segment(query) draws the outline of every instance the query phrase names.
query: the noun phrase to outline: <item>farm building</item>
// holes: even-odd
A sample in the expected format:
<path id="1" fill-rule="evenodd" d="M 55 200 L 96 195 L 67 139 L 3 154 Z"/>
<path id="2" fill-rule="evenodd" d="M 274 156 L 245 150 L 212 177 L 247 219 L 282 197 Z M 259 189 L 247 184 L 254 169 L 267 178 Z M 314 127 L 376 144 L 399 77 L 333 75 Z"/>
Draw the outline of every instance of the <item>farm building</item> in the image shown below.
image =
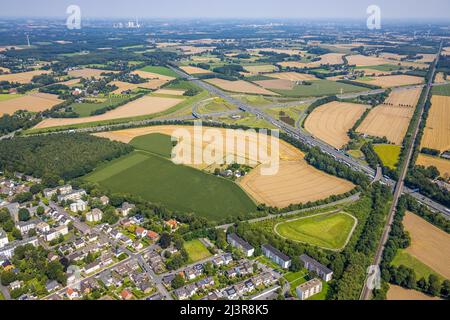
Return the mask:
<path id="1" fill-rule="evenodd" d="M 266 244 L 261 246 L 264 255 L 282 267 L 286 269 L 290 267 L 291 263 L 291 259 L 280 251 L 272 246 L 268 244 Z"/>
<path id="2" fill-rule="evenodd" d="M 322 283 L 319 279 L 315 278 L 311 280 L 298 286 L 296 289 L 297 294 L 300 300 L 305 300 L 316 294 L 320 293 L 322 290 Z"/>
<path id="3" fill-rule="evenodd" d="M 304 254 L 300 255 L 300 259 L 304 264 L 304 266 L 307 270 L 316 272 L 323 280 L 327 282 L 331 280 L 332 279 L 333 271 L 328 268 L 309 256 Z"/>
<path id="4" fill-rule="evenodd" d="M 253 247 L 247 242 L 238 236 L 238 235 L 234 233 L 232 234 L 228 234 L 227 239 L 227 240 L 232 246 L 237 248 L 243 251 L 247 257 L 253 256 L 254 252 L 254 247 Z"/>

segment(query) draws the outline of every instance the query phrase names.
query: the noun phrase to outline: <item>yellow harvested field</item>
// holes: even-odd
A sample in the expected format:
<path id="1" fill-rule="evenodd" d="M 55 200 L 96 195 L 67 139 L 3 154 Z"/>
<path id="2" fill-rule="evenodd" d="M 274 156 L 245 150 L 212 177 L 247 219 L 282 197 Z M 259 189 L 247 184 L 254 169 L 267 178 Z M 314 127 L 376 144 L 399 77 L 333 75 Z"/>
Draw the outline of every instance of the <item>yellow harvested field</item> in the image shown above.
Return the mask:
<path id="1" fill-rule="evenodd" d="M 305 124 L 305 129 L 316 137 L 331 145 L 336 148 L 340 149 L 347 144 L 350 140 L 347 133 L 361 116 L 367 108 L 366 105 L 350 103 L 332 102 L 318 107 L 307 117 Z"/>
<path id="2" fill-rule="evenodd" d="M 278 68 L 273 65 L 256 65 L 252 66 L 244 66 L 244 69 L 251 74 L 255 75 L 257 74 L 264 73 L 268 73 L 279 70 L 278 69 Z"/>
<path id="3" fill-rule="evenodd" d="M 428 116 L 421 144 L 421 148 L 425 147 L 438 150 L 442 152 L 446 151 L 450 149 L 450 96 L 439 96 L 433 95 L 431 101 L 432 105 Z"/>
<path id="4" fill-rule="evenodd" d="M 450 55 L 450 47 L 444 47 L 442 51 L 442 55 L 446 55 L 444 56 Z"/>
<path id="5" fill-rule="evenodd" d="M 275 78 L 284 80 L 297 81 L 308 81 L 317 80 L 317 79 L 314 75 L 302 73 L 292 72 L 282 72 L 280 73 L 274 73 L 267 75 L 273 78 Z"/>
<path id="6" fill-rule="evenodd" d="M 395 65 L 400 65 L 404 67 L 428 68 L 428 64 L 418 62 L 398 61 L 398 60 L 383 58 L 382 56 L 378 57 L 374 56 L 366 56 L 358 54 L 359 55 L 351 55 L 346 57 L 348 61 L 349 65 L 356 65 L 357 67 L 361 67 L 368 66 L 366 67 L 375 66 L 388 64 Z"/>
<path id="7" fill-rule="evenodd" d="M 273 80 L 266 80 L 254 81 L 256 84 L 264 88 L 269 89 L 290 90 L 294 89 L 295 82 L 289 80 L 279 79 L 275 79 Z"/>
<path id="8" fill-rule="evenodd" d="M 256 49 L 250 49 L 248 50 L 249 52 L 258 54 L 261 51 L 272 52 L 280 54 L 297 55 L 301 55 L 305 52 L 300 50 L 294 49 L 290 49 L 272 48 L 258 48 Z"/>
<path id="9" fill-rule="evenodd" d="M 428 266 L 433 270 L 447 279 L 450 279 L 450 235 L 444 231 L 438 228 L 415 214 L 410 212 L 406 212 L 403 222 L 406 231 L 408 231 L 411 237 L 411 245 L 405 250 L 410 254 Z"/>
<path id="10" fill-rule="evenodd" d="M 419 100 L 422 90 L 421 88 L 413 88 L 411 89 L 403 89 L 393 90 L 385 101 L 383 105 L 393 106 L 410 107 L 415 108 Z"/>
<path id="11" fill-rule="evenodd" d="M 103 121 L 124 118 L 143 116 L 162 112 L 182 102 L 182 100 L 178 98 L 171 98 L 148 96 L 144 96 L 144 97 L 137 99 L 104 114 L 94 116 L 79 118 L 71 118 L 59 119 L 53 118 L 44 120 L 35 126 L 36 129 L 79 124 L 99 121 Z"/>
<path id="12" fill-rule="evenodd" d="M 414 112 L 414 108 L 393 106 L 380 105 L 372 109 L 368 115 L 357 129 L 357 132 L 378 137 L 386 137 L 392 144 L 401 145 L 408 128 L 409 124 Z"/>
<path id="13" fill-rule="evenodd" d="M 10 69 L 9 68 L 1 67 L 0 66 L 0 71 L 3 73 L 10 73 Z"/>
<path id="14" fill-rule="evenodd" d="M 338 53 L 330 53 L 320 56 L 319 55 L 320 60 L 312 62 L 306 63 L 296 61 L 292 61 L 280 62 L 279 64 L 284 67 L 289 67 L 296 68 L 294 67 L 303 68 L 314 68 L 319 67 L 322 65 L 332 65 L 343 64 L 344 62 L 342 58 L 343 58 L 344 54 Z"/>
<path id="15" fill-rule="evenodd" d="M 225 80 L 217 78 L 209 79 L 205 81 L 224 90 L 232 92 L 246 93 L 250 94 L 271 95 L 279 95 L 275 93 L 270 91 L 269 91 L 254 84 L 243 80 L 233 81 Z"/>
<path id="16" fill-rule="evenodd" d="M 436 54 L 418 54 L 423 57 L 422 58 L 417 60 L 416 61 L 420 63 L 430 63 L 434 61 L 436 57 Z"/>
<path id="17" fill-rule="evenodd" d="M 387 293 L 387 300 L 402 301 L 404 300 L 409 301 L 433 300 L 441 300 L 441 299 L 437 297 L 433 297 L 426 295 L 423 293 L 419 291 L 408 289 L 402 288 L 402 287 L 390 284 L 389 289 Z"/>
<path id="18" fill-rule="evenodd" d="M 116 94 L 120 94 L 124 91 L 131 90 L 133 90 L 138 87 L 138 85 L 120 81 L 114 81 L 109 83 L 110 85 L 114 85 L 118 87 L 119 88 L 115 90 L 111 93 Z"/>
<path id="19" fill-rule="evenodd" d="M 197 67 L 191 66 L 182 66 L 179 68 L 188 74 L 192 75 L 195 74 L 208 74 L 212 73 L 212 71 Z"/>
<path id="20" fill-rule="evenodd" d="M 169 81 L 162 79 L 153 79 L 151 80 L 146 81 L 148 82 L 138 84 L 137 87 L 147 89 L 154 90 L 158 89 Z"/>
<path id="21" fill-rule="evenodd" d="M 387 76 L 381 76 L 375 77 L 371 80 L 363 80 L 365 81 L 355 80 L 355 81 L 368 84 L 379 86 L 383 88 L 387 88 L 403 86 L 408 86 L 413 85 L 420 84 L 424 83 L 424 78 L 415 76 L 405 75 L 391 75 Z"/>
<path id="22" fill-rule="evenodd" d="M 173 77 L 167 76 L 154 73 L 140 70 L 136 70 L 130 73 L 135 74 L 145 79 L 156 79 L 163 80 L 168 81 L 166 82 L 176 79 Z"/>
<path id="23" fill-rule="evenodd" d="M 393 60 L 401 61 L 400 60 L 405 58 L 408 56 L 404 55 L 401 55 L 393 53 L 389 53 L 384 52 L 379 55 L 379 57 L 386 59 Z"/>
<path id="24" fill-rule="evenodd" d="M 16 82 L 22 84 L 30 83 L 33 77 L 39 75 L 45 74 L 49 74 L 51 72 L 47 70 L 35 70 L 33 71 L 23 72 L 19 73 L 7 74 L 0 75 L 0 82 L 3 81 Z"/>
<path id="25" fill-rule="evenodd" d="M 421 165 L 425 167 L 429 167 L 433 166 L 437 168 L 439 170 L 441 177 L 442 177 L 448 181 L 450 178 L 450 160 L 448 160 L 441 158 L 429 156 L 423 154 L 419 154 L 416 164 Z"/>
<path id="26" fill-rule="evenodd" d="M 60 84 L 68 86 L 76 85 L 76 84 L 80 83 L 80 79 L 70 79 L 72 80 L 68 80 L 57 83 Z"/>
<path id="27" fill-rule="evenodd" d="M 38 112 L 46 110 L 51 108 L 54 106 L 63 102 L 63 100 L 58 99 L 58 96 L 56 95 L 45 93 L 32 93 L 34 94 L 29 94 L 15 98 L 3 101 L 0 101 L 0 117 L 4 114 L 12 114 L 19 110 L 25 110 L 34 112 Z"/>
<path id="28" fill-rule="evenodd" d="M 312 167 L 304 159 L 304 155 L 300 150 L 289 144 L 279 139 L 279 151 L 280 167 L 277 174 L 269 176 L 262 175 L 259 166 L 252 170 L 240 183 L 241 187 L 258 202 L 267 204 L 272 206 L 285 207 L 292 203 L 301 203 L 318 200 L 334 195 L 342 194 L 354 188 L 353 184 L 349 182 L 327 174 Z M 190 126 L 154 126 L 152 127 L 136 128 L 110 132 L 97 133 L 95 135 L 126 143 L 130 142 L 133 138 L 153 133 L 159 133 L 172 136 L 175 130 L 183 129 L 187 130 L 194 139 L 190 142 L 194 149 L 197 148 L 204 150 L 209 143 L 202 141 L 202 143 L 195 142 L 194 127 Z M 248 153 L 248 148 L 246 148 L 244 153 L 235 150 L 231 153 L 240 158 L 258 160 Z M 227 133 L 232 132 L 233 130 L 221 128 L 202 128 L 205 130 L 209 129 L 218 130 L 223 134 L 226 146 L 231 139 L 227 137 Z M 238 135 L 243 134 L 245 141 L 255 141 L 256 135 L 248 135 L 244 132 L 234 130 L 233 135 Z M 265 150 L 268 154 L 272 153 L 270 142 Z M 200 166 L 194 166 L 201 169 L 205 167 Z"/>
<path id="29" fill-rule="evenodd" d="M 183 94 L 187 91 L 183 90 L 167 89 L 160 89 L 156 91 L 153 93 L 158 94 L 174 95 L 177 96 L 183 96 Z"/>
<path id="30" fill-rule="evenodd" d="M 98 79 L 102 78 L 101 74 L 105 73 L 109 73 L 114 72 L 112 73 L 117 73 L 117 71 L 105 70 L 96 69 L 90 68 L 81 68 L 83 69 L 78 69 L 69 71 L 68 74 L 69 76 L 79 78 L 93 78 Z"/>

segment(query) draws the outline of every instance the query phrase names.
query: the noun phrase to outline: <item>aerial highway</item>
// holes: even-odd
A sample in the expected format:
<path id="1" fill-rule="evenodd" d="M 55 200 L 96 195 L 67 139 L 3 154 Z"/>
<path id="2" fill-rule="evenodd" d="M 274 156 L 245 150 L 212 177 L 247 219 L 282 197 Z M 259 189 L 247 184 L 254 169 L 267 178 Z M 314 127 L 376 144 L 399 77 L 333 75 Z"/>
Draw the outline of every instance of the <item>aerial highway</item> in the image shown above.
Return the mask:
<path id="1" fill-rule="evenodd" d="M 328 154 L 338 161 L 343 163 L 355 170 L 365 173 L 373 179 L 376 175 L 376 171 L 367 165 L 361 163 L 348 155 L 342 150 L 338 150 L 308 133 L 298 128 L 293 127 L 280 120 L 274 118 L 260 109 L 251 106 L 231 96 L 218 88 L 187 74 L 174 66 L 168 66 L 175 72 L 182 77 L 191 81 L 205 90 L 224 99 L 228 102 L 235 105 L 241 110 L 245 112 L 251 113 L 262 119 L 263 119 L 285 132 L 292 137 L 312 147 L 319 147 L 323 152 Z M 420 202 L 426 205 L 434 211 L 443 215 L 446 219 L 450 219 L 450 214 L 446 207 L 406 187 L 402 184 L 401 192 L 410 195 Z M 393 188 L 397 182 L 386 176 L 382 176 L 381 182 Z M 430 90 L 432 84 L 428 83 L 427 90 Z M 376 90 L 371 94 L 380 93 L 380 90 Z M 437 62 L 435 60 L 434 69 Z M 363 94 L 369 94 L 367 91 Z"/>

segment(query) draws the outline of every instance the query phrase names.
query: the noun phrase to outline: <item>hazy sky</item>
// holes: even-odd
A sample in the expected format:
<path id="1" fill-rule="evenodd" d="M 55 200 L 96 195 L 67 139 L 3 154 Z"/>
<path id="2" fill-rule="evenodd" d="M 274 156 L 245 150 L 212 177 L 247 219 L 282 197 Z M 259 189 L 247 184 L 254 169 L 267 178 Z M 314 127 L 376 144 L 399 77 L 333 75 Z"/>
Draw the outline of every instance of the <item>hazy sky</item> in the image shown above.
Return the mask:
<path id="1" fill-rule="evenodd" d="M 155 18 L 194 18 L 198 17 L 225 18 L 233 17 L 238 18 L 348 18 L 366 19 L 366 8 L 371 4 L 380 5 L 382 16 L 387 19 L 396 18 L 411 19 L 415 18 L 436 19 L 450 19 L 450 0 L 314 0 L 0 0 L 0 16 L 9 17 L 66 17 L 65 11 L 68 5 L 75 4 L 80 6 L 83 17 L 128 17 Z"/>

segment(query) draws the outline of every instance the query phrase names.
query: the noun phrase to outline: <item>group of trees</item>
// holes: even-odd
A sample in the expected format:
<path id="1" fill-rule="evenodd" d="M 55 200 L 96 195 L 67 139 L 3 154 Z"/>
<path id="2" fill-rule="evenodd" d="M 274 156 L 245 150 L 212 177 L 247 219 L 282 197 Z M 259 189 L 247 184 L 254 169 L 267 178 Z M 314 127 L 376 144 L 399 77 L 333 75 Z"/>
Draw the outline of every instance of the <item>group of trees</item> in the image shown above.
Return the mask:
<path id="1" fill-rule="evenodd" d="M 431 273 L 427 279 L 423 278 L 417 280 L 415 270 L 403 265 L 393 267 L 392 263 L 399 249 L 405 249 L 410 246 L 411 242 L 409 234 L 405 231 L 402 223 L 406 210 L 413 210 L 418 209 L 421 211 L 425 209 L 409 196 L 402 196 L 399 200 L 391 229 L 389 234 L 389 238 L 384 249 L 381 266 L 381 272 L 383 281 L 398 285 L 408 289 L 415 289 L 436 297 L 440 295 L 444 298 L 449 298 L 450 288 L 450 281 L 446 280 L 441 283 L 438 277 Z M 382 299 L 386 297 L 388 286 L 384 285 L 381 289 L 375 291 L 375 298 Z M 450 226 L 447 220 L 447 228 Z"/>
<path id="2" fill-rule="evenodd" d="M 16 248 L 11 262 L 17 268 L 18 272 L 8 271 L 3 271 L 0 276 L 2 285 L 7 286 L 14 281 L 19 280 L 24 282 L 24 286 L 11 292 L 12 298 L 17 298 L 21 295 L 30 291 L 37 295 L 43 295 L 48 293 L 45 287 L 48 280 L 55 280 L 65 287 L 67 281 L 67 277 L 64 271 L 64 266 L 58 261 L 54 261 L 50 262 L 47 258 L 49 252 L 40 246 L 36 247 L 30 244 Z M 31 280 L 34 285 L 27 285 Z"/>
<path id="3" fill-rule="evenodd" d="M 132 147 L 126 144 L 111 141 L 86 134 L 51 134 L 53 135 L 22 137 L 9 140 L 4 140 L 0 141 L 0 167 L 2 171 L 19 172 L 37 177 L 55 176 L 61 179 L 66 180 L 78 177 L 86 174 L 96 167 L 100 162 L 114 159 L 132 151 Z"/>

